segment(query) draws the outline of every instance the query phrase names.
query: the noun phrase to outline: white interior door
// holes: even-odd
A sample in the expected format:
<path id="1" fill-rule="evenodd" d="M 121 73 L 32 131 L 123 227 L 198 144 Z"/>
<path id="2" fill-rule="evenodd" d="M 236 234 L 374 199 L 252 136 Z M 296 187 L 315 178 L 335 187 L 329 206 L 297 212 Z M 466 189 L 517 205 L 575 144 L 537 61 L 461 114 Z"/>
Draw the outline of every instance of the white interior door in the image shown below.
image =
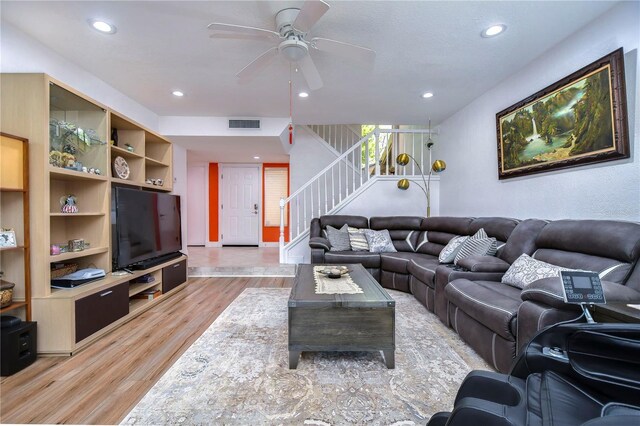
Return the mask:
<path id="1" fill-rule="evenodd" d="M 259 166 L 221 166 L 221 175 L 222 200 L 221 207 L 222 227 L 222 245 L 258 245 L 260 236 L 260 219 L 261 191 L 260 170 Z"/>
<path id="2" fill-rule="evenodd" d="M 208 203 L 207 188 L 207 166 L 195 166 L 189 168 L 187 174 L 187 185 L 189 189 L 189 196 L 187 200 L 188 205 L 187 210 L 187 245 L 194 246 L 204 246 L 207 239 L 207 207 Z"/>

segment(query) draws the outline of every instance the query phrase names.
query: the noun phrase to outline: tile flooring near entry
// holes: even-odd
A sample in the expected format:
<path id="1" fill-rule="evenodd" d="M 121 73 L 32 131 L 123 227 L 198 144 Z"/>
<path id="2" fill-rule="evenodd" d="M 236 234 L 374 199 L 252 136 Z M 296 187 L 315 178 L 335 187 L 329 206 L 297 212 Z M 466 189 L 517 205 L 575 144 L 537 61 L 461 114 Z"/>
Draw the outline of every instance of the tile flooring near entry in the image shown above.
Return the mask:
<path id="1" fill-rule="evenodd" d="M 220 247 L 214 248 L 190 246 L 188 250 L 189 260 L 188 276 L 193 277 L 252 276 L 295 276 L 295 265 L 279 264 L 279 248 L 275 247 Z"/>

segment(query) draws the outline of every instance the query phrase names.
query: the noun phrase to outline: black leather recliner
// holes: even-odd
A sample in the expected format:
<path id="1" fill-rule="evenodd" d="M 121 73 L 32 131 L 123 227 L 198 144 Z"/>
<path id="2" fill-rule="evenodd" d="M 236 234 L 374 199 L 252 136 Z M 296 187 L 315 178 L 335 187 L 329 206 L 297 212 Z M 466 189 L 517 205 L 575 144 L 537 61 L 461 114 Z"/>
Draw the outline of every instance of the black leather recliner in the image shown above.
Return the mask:
<path id="1" fill-rule="evenodd" d="M 464 380 L 457 394 L 452 412 L 437 413 L 428 421 L 428 426 L 558 425 L 567 426 L 573 425 L 596 426 L 614 425 L 623 426 L 640 425 L 640 324 L 563 324 L 547 328 L 536 336 L 519 357 L 509 375 L 483 371 L 472 371 Z"/>

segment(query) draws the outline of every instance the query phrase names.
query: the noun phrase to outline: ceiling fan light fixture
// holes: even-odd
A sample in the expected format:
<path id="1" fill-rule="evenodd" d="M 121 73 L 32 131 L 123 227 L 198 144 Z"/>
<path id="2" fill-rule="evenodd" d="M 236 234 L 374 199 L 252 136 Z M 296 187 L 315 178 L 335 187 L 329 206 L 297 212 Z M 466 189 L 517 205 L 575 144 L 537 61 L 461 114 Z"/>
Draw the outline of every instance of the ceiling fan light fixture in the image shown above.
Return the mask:
<path id="1" fill-rule="evenodd" d="M 307 43 L 296 38 L 291 38 L 282 42 L 278 47 L 281 54 L 286 57 L 289 61 L 293 62 L 297 62 L 305 57 L 308 53 L 308 47 Z"/>

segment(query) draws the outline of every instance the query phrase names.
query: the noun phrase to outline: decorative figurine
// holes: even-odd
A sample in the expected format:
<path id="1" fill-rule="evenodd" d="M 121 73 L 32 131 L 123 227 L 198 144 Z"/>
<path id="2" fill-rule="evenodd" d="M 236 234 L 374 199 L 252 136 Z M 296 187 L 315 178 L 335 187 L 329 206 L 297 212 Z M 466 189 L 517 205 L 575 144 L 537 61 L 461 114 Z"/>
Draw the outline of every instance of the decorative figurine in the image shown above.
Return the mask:
<path id="1" fill-rule="evenodd" d="M 130 152 L 134 152 L 134 147 L 131 145 L 127 143 L 128 144 L 125 144 L 126 149 Z"/>
<path id="2" fill-rule="evenodd" d="M 76 196 L 71 194 L 64 196 L 60 198 L 60 203 L 62 207 L 61 209 L 62 213 L 78 213 L 78 207 L 76 204 Z"/>

